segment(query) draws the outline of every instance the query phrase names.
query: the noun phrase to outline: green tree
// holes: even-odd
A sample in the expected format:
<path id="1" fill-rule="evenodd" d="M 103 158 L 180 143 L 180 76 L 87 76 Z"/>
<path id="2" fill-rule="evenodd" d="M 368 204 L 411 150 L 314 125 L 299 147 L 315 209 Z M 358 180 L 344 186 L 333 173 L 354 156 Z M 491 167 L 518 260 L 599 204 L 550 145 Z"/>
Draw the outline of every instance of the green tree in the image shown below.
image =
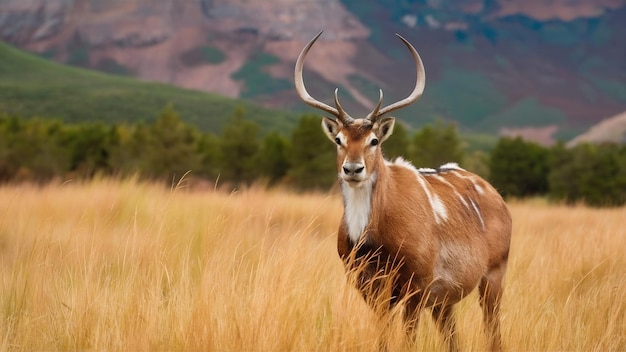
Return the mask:
<path id="1" fill-rule="evenodd" d="M 18 145 L 24 129 L 24 122 L 17 116 L 0 115 L 0 181 L 7 181 L 13 179 L 20 168 L 21 164 L 19 153 L 17 151 Z"/>
<path id="2" fill-rule="evenodd" d="M 626 147 L 610 144 L 602 145 L 582 144 L 568 150 L 562 145 L 554 146 L 550 160 L 550 172 L 548 177 L 550 188 L 550 196 L 555 199 L 564 200 L 570 203 L 578 201 L 582 201 L 594 206 L 609 206 L 626 204 Z"/>
<path id="3" fill-rule="evenodd" d="M 145 157 L 144 172 L 149 176 L 169 179 L 173 177 L 177 178 L 183 176 L 186 172 L 199 169 L 200 163 L 200 156 L 198 148 L 199 133 L 196 128 L 184 123 L 171 105 L 167 105 L 161 112 L 159 117 L 149 127 L 145 145 L 142 151 L 143 156 Z"/>
<path id="4" fill-rule="evenodd" d="M 219 162 L 221 173 L 221 179 L 234 182 L 237 184 L 244 183 L 250 183 L 256 178 L 258 174 L 255 163 L 255 159 L 259 148 L 259 144 L 258 137 L 259 127 L 255 122 L 244 119 L 244 109 L 238 108 L 223 129 L 220 136 L 220 144 Z"/>
<path id="5" fill-rule="evenodd" d="M 507 196 L 521 197 L 544 194 L 548 191 L 548 183 L 547 179 L 548 171 L 548 163 L 549 149 L 532 142 L 527 142 L 518 136 L 517 138 L 502 138 L 497 142 L 492 151 L 489 165 L 490 169 L 490 179 L 494 186 L 502 193 Z"/>
<path id="6" fill-rule="evenodd" d="M 486 179 L 490 178 L 489 171 L 489 155 L 485 152 L 481 150 L 474 150 L 466 155 L 462 166 L 463 168 L 480 176 Z"/>
<path id="7" fill-rule="evenodd" d="M 314 189 L 316 188 L 327 189 L 335 182 L 337 173 L 336 164 L 336 156 L 335 145 L 327 140 L 321 129 L 321 122 L 319 117 L 315 115 L 303 115 L 300 119 L 298 124 L 292 132 L 291 139 L 291 148 L 290 159 L 291 167 L 288 172 L 288 176 L 292 183 L 296 186 L 303 189 Z"/>
<path id="8" fill-rule="evenodd" d="M 199 176 L 206 177 L 215 180 L 219 175 L 220 171 L 219 167 L 220 155 L 220 139 L 211 133 L 203 133 L 200 137 L 198 148 L 201 159 L 200 163 Z"/>
<path id="9" fill-rule="evenodd" d="M 392 160 L 398 157 L 408 158 L 409 151 L 410 141 L 407 129 L 404 124 L 397 120 L 396 121 L 393 133 L 384 143 L 382 148 L 385 156 L 388 160 Z"/>
<path id="10" fill-rule="evenodd" d="M 271 132 L 264 137 L 262 141 L 261 146 L 257 155 L 257 165 L 259 168 L 260 175 L 267 178 L 270 183 L 276 183 L 286 176 L 290 166 L 289 155 L 289 140 L 277 132 Z"/>
<path id="11" fill-rule="evenodd" d="M 0 176 L 6 180 L 26 180 L 45 181 L 55 177 L 65 175 L 69 168 L 70 160 L 68 148 L 63 145 L 62 138 L 64 131 L 64 125 L 57 120 L 43 119 L 33 119 L 26 121 L 14 116 L 2 119 L 0 123 L 0 136 L 2 140 L 0 144 Z"/>
<path id="12" fill-rule="evenodd" d="M 576 176 L 581 170 L 577 170 L 584 164 L 575 161 L 575 153 L 565 147 L 564 143 L 560 143 L 551 148 L 550 156 L 548 161 L 549 165 L 548 184 L 549 182 L 549 196 L 554 199 L 561 200 L 565 200 L 569 202 L 573 202 L 581 198 L 577 184 L 579 181 Z M 581 155 L 582 153 L 577 153 Z"/>
<path id="13" fill-rule="evenodd" d="M 111 173 L 111 169 L 109 159 L 110 151 L 113 141 L 116 137 L 114 127 L 109 127 L 101 123 L 81 124 L 79 125 L 66 125 L 63 140 L 70 153 L 70 169 L 76 176 L 90 177 L 97 172 Z"/>
<path id="14" fill-rule="evenodd" d="M 437 120 L 434 126 L 428 125 L 423 128 L 414 135 L 410 157 L 415 166 L 420 167 L 437 167 L 449 162 L 456 162 L 462 165 L 464 155 L 461 138 L 457 132 L 455 124 L 450 123 L 445 126 L 441 120 Z"/>
<path id="15" fill-rule="evenodd" d="M 113 127 L 110 149 L 109 162 L 111 166 L 112 172 L 124 175 L 129 175 L 143 172 L 147 169 L 146 158 L 146 147 L 149 137 L 149 127 L 142 121 L 135 125 L 117 125 Z"/>

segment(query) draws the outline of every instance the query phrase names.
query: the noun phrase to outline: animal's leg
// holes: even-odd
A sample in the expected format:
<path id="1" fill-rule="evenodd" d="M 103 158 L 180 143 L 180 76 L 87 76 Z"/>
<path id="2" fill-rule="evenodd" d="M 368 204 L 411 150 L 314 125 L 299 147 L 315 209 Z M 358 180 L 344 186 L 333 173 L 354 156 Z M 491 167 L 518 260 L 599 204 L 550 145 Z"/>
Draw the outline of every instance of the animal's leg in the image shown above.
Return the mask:
<path id="1" fill-rule="evenodd" d="M 480 302 L 483 312 L 483 316 L 489 337 L 492 351 L 502 351 L 499 316 L 500 304 L 503 292 L 503 281 L 506 270 L 506 261 L 498 266 L 489 270 L 482 278 L 479 286 Z"/>
<path id="2" fill-rule="evenodd" d="M 456 323 L 455 318 L 453 312 L 453 305 L 437 305 L 432 308 L 432 315 L 445 341 L 448 346 L 448 351 L 458 351 L 459 349 L 456 333 Z"/>

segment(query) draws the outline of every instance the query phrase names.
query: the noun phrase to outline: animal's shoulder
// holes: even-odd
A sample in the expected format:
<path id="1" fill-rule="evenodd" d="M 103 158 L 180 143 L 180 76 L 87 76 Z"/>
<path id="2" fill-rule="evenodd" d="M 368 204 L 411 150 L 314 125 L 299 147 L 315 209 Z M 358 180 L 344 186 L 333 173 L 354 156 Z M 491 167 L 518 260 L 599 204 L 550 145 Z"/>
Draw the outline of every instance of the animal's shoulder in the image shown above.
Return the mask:
<path id="1" fill-rule="evenodd" d="M 480 195 L 493 192 L 497 192 L 490 184 L 481 177 L 460 167 L 457 163 L 452 162 L 446 163 L 436 168 L 417 168 L 408 161 L 400 157 L 391 162 L 388 162 L 388 165 L 396 177 L 414 177 L 418 179 L 419 183 L 428 188 L 433 187 L 436 189 L 442 189 L 451 188 L 457 192 L 462 192 L 470 189 Z"/>
<path id="2" fill-rule="evenodd" d="M 468 174 L 471 174 L 459 166 L 457 163 L 451 162 L 444 164 L 435 169 L 435 168 L 416 167 L 409 161 L 401 157 L 399 157 L 392 161 L 388 161 L 387 164 L 391 169 L 395 169 L 397 171 L 409 171 L 416 174 L 424 176 L 445 174 L 451 171 L 457 171 Z"/>

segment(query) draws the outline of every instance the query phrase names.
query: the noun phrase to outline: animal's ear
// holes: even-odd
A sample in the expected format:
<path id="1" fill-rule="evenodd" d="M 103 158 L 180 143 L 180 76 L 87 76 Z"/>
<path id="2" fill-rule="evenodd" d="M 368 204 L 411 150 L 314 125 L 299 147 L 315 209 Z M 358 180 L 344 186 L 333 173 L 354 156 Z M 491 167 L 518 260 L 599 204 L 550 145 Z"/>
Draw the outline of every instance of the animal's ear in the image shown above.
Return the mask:
<path id="1" fill-rule="evenodd" d="M 342 127 L 342 126 L 341 122 L 325 117 L 323 117 L 322 122 L 322 128 L 327 137 L 334 143 L 337 135 Z"/>
<path id="2" fill-rule="evenodd" d="M 382 143 L 384 141 L 392 135 L 395 122 L 395 117 L 385 117 L 376 122 L 374 127 L 378 138 Z"/>

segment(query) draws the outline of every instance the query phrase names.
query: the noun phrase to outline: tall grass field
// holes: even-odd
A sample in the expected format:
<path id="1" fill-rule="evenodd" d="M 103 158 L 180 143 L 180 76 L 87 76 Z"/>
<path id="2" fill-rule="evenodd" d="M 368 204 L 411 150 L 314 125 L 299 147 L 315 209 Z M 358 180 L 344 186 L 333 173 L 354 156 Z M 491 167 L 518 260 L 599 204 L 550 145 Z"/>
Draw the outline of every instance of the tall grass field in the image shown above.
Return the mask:
<path id="1" fill-rule="evenodd" d="M 229 193 L 209 189 L 170 187 L 133 180 L 102 179 L 81 183 L 0 186 L 0 351 L 84 350 L 109 351 L 378 351 L 382 343 L 391 351 L 442 350 L 445 345 L 426 312 L 413 339 L 405 340 L 399 316 L 382 317 L 373 313 L 347 281 L 335 248 L 336 230 L 342 213 L 341 198 L 336 194 L 298 194 L 282 190 L 250 189 Z M 510 202 L 514 225 L 511 252 L 502 309 L 502 334 L 505 349 L 512 351 L 626 351 L 626 208 L 593 209 L 582 206 L 551 205 L 541 200 Z M 462 350 L 485 350 L 488 346 L 476 293 L 470 295 L 457 306 L 459 340 Z"/>

